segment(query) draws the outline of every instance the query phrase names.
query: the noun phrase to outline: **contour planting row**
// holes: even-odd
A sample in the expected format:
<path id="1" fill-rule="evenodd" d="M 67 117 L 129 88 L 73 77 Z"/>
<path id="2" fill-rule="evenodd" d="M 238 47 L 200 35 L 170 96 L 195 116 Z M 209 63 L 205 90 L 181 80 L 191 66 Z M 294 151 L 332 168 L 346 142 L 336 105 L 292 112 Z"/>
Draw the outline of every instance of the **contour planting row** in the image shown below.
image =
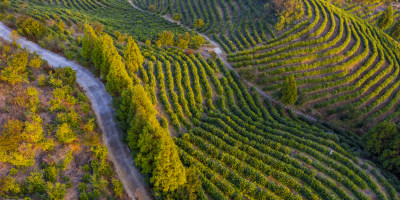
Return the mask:
<path id="1" fill-rule="evenodd" d="M 286 77 L 294 75 L 301 93 L 304 106 L 320 110 L 323 114 L 330 115 L 338 112 L 340 117 L 347 115 L 346 110 L 357 109 L 360 114 L 352 119 L 356 122 L 362 122 L 366 119 L 377 119 L 381 120 L 388 116 L 393 120 L 399 119 L 391 114 L 396 112 L 397 100 L 400 94 L 400 84 L 398 70 L 399 59 L 396 43 L 384 33 L 341 9 L 333 6 L 326 2 L 318 0 L 306 0 L 315 16 L 310 19 L 310 23 L 300 30 L 291 33 L 272 42 L 251 49 L 229 54 L 228 59 L 243 77 L 256 83 L 266 91 L 277 94 L 284 84 Z M 362 123 L 354 123 L 362 127 Z M 297 29 L 298 24 L 292 27 Z"/>

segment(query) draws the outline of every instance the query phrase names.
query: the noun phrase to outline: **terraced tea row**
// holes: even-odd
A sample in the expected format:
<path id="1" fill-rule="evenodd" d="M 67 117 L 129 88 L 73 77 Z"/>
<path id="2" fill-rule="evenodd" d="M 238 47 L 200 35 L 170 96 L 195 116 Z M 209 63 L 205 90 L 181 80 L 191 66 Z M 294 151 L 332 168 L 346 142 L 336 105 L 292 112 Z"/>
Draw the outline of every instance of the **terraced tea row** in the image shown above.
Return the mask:
<path id="1" fill-rule="evenodd" d="M 385 180 L 384 176 L 375 173 L 376 177 L 360 167 L 364 162 L 342 147 L 340 141 L 353 140 L 346 135 L 334 134 L 326 127 L 314 124 L 297 116 L 289 110 L 277 107 L 267 100 L 263 103 L 254 88 L 248 90 L 233 71 L 229 71 L 220 60 L 205 59 L 201 54 L 187 55 L 178 49 L 160 49 L 142 46 L 143 55 L 149 60 L 142 75 L 142 79 L 149 82 L 149 91 L 159 99 L 165 112 L 162 116 L 167 117 L 173 126 L 170 130 L 175 130 L 176 134 L 185 133 L 174 140 L 180 149 L 181 159 L 185 165 L 194 167 L 199 171 L 203 186 L 201 194 L 205 199 L 207 195 L 215 199 L 311 199 L 315 198 L 328 199 L 367 199 L 377 197 L 381 199 L 397 199 L 397 194 L 392 186 L 382 187 L 374 180 L 379 179 Z"/>
<path id="2" fill-rule="evenodd" d="M 133 0 L 134 3 L 144 9 L 164 15 L 167 15 L 177 21 L 189 27 L 196 28 L 207 35 L 211 36 L 223 47 L 226 52 L 234 52 L 238 50 L 244 50 L 248 48 L 272 39 L 277 38 L 272 30 L 272 21 L 270 16 L 266 16 L 264 8 L 259 6 L 260 2 L 253 0 L 239 1 L 241 0 L 213 0 L 209 1 L 205 0 L 174 0 L 168 1 L 156 0 L 152 1 L 142 0 Z M 204 21 L 203 26 L 199 20 Z"/>
<path id="3" fill-rule="evenodd" d="M 326 118 L 348 120 L 354 122 L 359 127 L 371 126 L 383 120 L 389 120 L 398 121 L 398 117 L 391 114 L 396 112 L 398 96 L 400 91 L 399 85 L 398 66 L 399 61 L 398 44 L 381 31 L 346 12 L 323 1 L 317 0 L 307 0 L 305 4 L 309 4 L 313 9 L 313 21 L 304 29 L 296 31 L 276 41 L 247 50 L 230 54 L 228 57 L 240 74 L 245 78 L 256 83 L 272 94 L 278 94 L 278 90 L 283 86 L 285 78 L 294 74 L 300 90 L 300 99 L 297 104 L 301 104 L 306 108 L 314 108 Z"/>
<path id="4" fill-rule="evenodd" d="M 120 31 L 122 33 L 130 33 L 136 40 L 143 41 L 157 37 L 158 34 L 166 30 L 172 31 L 175 33 L 183 33 L 186 31 L 178 25 L 169 23 L 169 22 L 161 17 L 154 15 L 150 15 L 135 9 L 125 0 L 52 0 L 37 0 L 27 1 L 28 5 L 23 5 L 24 1 L 11 0 L 11 4 L 17 11 L 24 7 L 25 13 L 38 19 L 42 18 L 44 20 L 55 20 L 62 19 L 66 23 L 82 24 L 86 22 L 92 23 L 97 22 L 105 25 L 105 31 L 113 35 L 116 30 Z"/>

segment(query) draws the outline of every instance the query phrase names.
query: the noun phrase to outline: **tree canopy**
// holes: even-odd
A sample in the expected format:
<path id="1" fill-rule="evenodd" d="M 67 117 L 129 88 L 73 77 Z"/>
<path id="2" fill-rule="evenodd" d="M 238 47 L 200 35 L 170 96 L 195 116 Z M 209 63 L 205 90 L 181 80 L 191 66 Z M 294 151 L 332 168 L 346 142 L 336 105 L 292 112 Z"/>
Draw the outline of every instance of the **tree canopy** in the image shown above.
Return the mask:
<path id="1" fill-rule="evenodd" d="M 292 75 L 288 77 L 287 76 L 285 84 L 282 89 L 281 91 L 282 97 L 281 99 L 284 104 L 287 105 L 293 105 L 297 100 L 297 84 L 295 79 L 293 75 Z"/>

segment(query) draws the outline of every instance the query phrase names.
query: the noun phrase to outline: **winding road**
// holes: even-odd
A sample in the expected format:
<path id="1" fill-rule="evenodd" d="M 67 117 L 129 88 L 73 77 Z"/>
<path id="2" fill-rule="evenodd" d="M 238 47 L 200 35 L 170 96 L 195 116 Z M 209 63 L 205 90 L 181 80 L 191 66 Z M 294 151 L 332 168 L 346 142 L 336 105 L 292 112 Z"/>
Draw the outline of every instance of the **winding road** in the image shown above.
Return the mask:
<path id="1" fill-rule="evenodd" d="M 250 87 L 255 87 L 255 88 L 259 94 L 265 98 L 269 99 L 270 101 L 280 105 L 286 108 L 291 110 L 298 115 L 304 116 L 306 118 L 312 121 L 317 121 L 316 119 L 297 110 L 290 106 L 287 106 L 280 102 L 275 100 L 261 89 L 250 82 L 247 81 L 240 77 L 240 76 L 227 60 L 227 57 L 225 52 L 224 52 L 219 44 L 211 39 L 207 36 L 195 30 L 185 26 L 179 22 L 175 21 L 170 17 L 168 15 L 164 15 L 163 18 L 172 23 L 173 23 L 177 24 L 186 29 L 190 31 L 194 31 L 198 34 L 202 36 L 213 45 L 215 46 L 214 51 L 216 53 L 220 60 L 222 60 L 226 67 L 231 70 L 232 69 L 237 76 L 246 84 Z M 154 13 L 144 10 L 135 5 L 131 0 L 127 0 L 135 9 L 139 10 L 148 14 L 155 15 Z"/>
<path id="2" fill-rule="evenodd" d="M 61 67 L 70 66 L 76 73 L 78 83 L 84 90 L 91 101 L 93 109 L 96 115 L 97 121 L 103 133 L 103 140 L 105 143 L 109 153 L 108 154 L 109 158 L 113 163 L 118 176 L 122 182 L 127 193 L 131 199 L 148 200 L 152 199 L 152 197 L 146 189 L 142 176 L 138 170 L 134 166 L 134 162 L 127 146 L 122 143 L 121 136 L 122 135 L 114 119 L 114 111 L 112 107 L 112 97 L 107 91 L 104 84 L 89 71 L 83 67 L 59 55 L 44 49 L 32 42 L 24 38 L 20 38 L 18 42 L 21 46 L 33 52 L 35 51 L 53 67 Z M 0 37 L 7 41 L 11 41 L 10 36 L 12 30 L 0 22 Z"/>

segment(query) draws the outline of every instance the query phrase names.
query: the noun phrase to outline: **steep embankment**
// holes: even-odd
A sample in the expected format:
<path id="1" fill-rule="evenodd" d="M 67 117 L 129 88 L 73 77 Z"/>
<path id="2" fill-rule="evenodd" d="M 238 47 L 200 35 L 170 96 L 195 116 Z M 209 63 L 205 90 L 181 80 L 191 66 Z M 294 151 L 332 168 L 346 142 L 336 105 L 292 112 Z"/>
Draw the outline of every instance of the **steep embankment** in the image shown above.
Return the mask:
<path id="1" fill-rule="evenodd" d="M 104 84 L 85 68 L 73 62 L 68 60 L 61 56 L 44 49 L 33 43 L 21 37 L 18 42 L 22 47 L 36 52 L 53 67 L 61 67 L 70 66 L 76 73 L 78 83 L 85 91 L 92 103 L 92 108 L 96 115 L 98 123 L 103 133 L 103 139 L 108 149 L 109 153 L 110 159 L 114 164 L 117 170 L 117 173 L 131 199 L 151 199 L 151 196 L 146 189 L 146 187 L 143 182 L 143 178 L 139 172 L 134 166 L 134 162 L 131 156 L 128 147 L 120 140 L 121 133 L 114 119 L 114 112 L 112 106 L 112 98 L 105 88 Z M 11 30 L 2 23 L 0 23 L 0 37 L 11 42 L 10 36 Z"/>

